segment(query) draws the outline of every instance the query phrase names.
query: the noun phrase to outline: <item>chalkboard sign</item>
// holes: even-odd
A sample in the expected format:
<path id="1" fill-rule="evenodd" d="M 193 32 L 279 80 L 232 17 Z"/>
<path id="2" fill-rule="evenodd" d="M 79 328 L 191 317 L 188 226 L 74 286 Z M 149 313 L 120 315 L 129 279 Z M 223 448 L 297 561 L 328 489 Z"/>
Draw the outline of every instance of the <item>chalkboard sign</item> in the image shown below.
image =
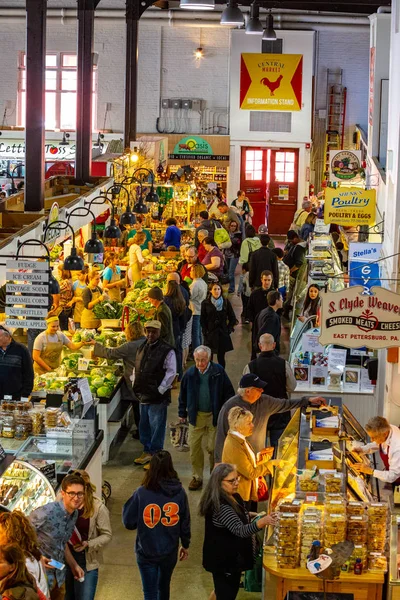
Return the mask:
<path id="1" fill-rule="evenodd" d="M 347 593 L 327 593 L 325 597 L 323 592 L 301 592 L 297 591 L 295 592 L 288 592 L 286 596 L 285 600 L 354 600 L 354 595 Z"/>

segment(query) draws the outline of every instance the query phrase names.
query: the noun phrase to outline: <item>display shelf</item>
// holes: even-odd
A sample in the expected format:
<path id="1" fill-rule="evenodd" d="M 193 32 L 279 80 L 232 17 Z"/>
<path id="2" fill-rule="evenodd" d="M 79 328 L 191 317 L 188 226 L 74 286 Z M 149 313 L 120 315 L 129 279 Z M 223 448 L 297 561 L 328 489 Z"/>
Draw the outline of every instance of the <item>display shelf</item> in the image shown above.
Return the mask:
<path id="1" fill-rule="evenodd" d="M 21 510 L 24 514 L 29 515 L 33 510 L 50 502 L 55 500 L 55 492 L 50 482 L 40 470 L 27 462 L 22 460 L 15 460 L 4 472 L 0 478 L 0 504 L 4 506 L 9 510 Z"/>

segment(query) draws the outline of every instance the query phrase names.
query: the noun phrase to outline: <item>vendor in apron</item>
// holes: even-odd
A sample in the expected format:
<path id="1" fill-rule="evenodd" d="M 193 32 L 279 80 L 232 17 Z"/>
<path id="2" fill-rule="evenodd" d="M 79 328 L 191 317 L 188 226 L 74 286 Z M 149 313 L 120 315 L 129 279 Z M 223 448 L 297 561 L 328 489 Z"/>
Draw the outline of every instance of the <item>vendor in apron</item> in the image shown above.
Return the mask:
<path id="1" fill-rule="evenodd" d="M 145 240 L 145 234 L 143 232 L 135 234 L 129 251 L 129 269 L 127 274 L 128 282 L 128 286 L 134 286 L 135 283 L 141 280 L 141 274 L 142 266 L 144 262 L 144 258 L 142 254 L 141 247 Z"/>
<path id="2" fill-rule="evenodd" d="M 83 290 L 87 287 L 89 270 L 87 266 L 83 270 L 78 273 L 78 278 L 73 284 L 73 288 L 74 296 L 69 305 L 73 307 L 73 318 L 76 328 L 81 328 L 81 320 L 82 312 L 84 307 L 82 298 Z"/>
<path id="3" fill-rule="evenodd" d="M 365 429 L 371 439 L 371 443 L 366 445 L 356 445 L 353 441 L 353 450 L 361 454 L 369 454 L 379 451 L 382 462 L 384 466 L 384 470 L 378 470 L 366 465 L 363 463 L 354 465 L 354 469 L 362 473 L 372 475 L 378 479 L 393 486 L 400 485 L 400 428 L 390 424 L 384 417 L 377 416 L 370 419 L 365 426 Z"/>
<path id="4" fill-rule="evenodd" d="M 89 282 L 87 288 L 83 292 L 82 296 L 84 308 L 83 309 L 81 319 L 81 327 L 88 329 L 96 329 L 101 326 L 101 321 L 94 315 L 93 310 L 94 306 L 104 300 L 100 286 L 99 288 L 100 278 L 100 272 L 96 270 L 93 270 L 89 278 Z"/>
<path id="5" fill-rule="evenodd" d="M 68 337 L 59 330 L 59 319 L 55 315 L 46 319 L 47 329 L 39 334 L 36 338 L 34 342 L 32 357 L 34 362 L 34 369 L 35 373 L 41 375 L 45 373 L 53 371 L 60 366 L 63 347 L 66 346 L 71 350 L 75 351 L 80 349 L 85 344 L 81 343 L 72 343 Z"/>
<path id="6" fill-rule="evenodd" d="M 121 301 L 121 288 L 126 286 L 125 279 L 121 279 L 121 268 L 117 265 L 118 259 L 116 252 L 108 252 L 105 257 L 104 262 L 106 268 L 103 272 L 103 289 L 107 292 L 110 299 L 119 302 Z"/>

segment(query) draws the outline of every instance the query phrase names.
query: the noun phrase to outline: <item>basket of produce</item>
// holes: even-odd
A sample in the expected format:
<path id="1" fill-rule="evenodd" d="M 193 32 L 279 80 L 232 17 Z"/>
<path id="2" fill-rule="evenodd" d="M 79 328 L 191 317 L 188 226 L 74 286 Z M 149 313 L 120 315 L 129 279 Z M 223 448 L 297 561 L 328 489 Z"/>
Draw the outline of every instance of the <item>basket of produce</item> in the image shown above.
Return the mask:
<path id="1" fill-rule="evenodd" d="M 94 306 L 93 312 L 97 318 L 101 320 L 101 329 L 110 328 L 120 328 L 121 324 L 120 320 L 122 315 L 122 306 L 120 302 L 109 300 L 105 300 Z"/>

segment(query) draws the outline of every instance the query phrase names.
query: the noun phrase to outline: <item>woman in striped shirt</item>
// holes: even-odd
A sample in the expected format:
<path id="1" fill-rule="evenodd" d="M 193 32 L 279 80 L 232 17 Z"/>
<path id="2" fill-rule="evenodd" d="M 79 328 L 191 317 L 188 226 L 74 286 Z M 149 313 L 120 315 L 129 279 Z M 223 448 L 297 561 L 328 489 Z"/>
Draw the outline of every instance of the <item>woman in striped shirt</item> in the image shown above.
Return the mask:
<path id="1" fill-rule="evenodd" d="M 267 515 L 250 522 L 250 516 L 245 507 L 241 497 L 237 492 L 239 480 L 235 465 L 221 463 L 213 470 L 200 502 L 200 514 L 205 517 L 205 537 L 203 547 L 203 565 L 206 570 L 212 573 L 214 582 L 214 591 L 211 595 L 209 600 L 235 600 L 238 593 L 242 571 L 249 570 L 253 568 L 256 545 L 255 534 L 266 526 L 275 524 L 276 518 L 275 514 Z"/>

